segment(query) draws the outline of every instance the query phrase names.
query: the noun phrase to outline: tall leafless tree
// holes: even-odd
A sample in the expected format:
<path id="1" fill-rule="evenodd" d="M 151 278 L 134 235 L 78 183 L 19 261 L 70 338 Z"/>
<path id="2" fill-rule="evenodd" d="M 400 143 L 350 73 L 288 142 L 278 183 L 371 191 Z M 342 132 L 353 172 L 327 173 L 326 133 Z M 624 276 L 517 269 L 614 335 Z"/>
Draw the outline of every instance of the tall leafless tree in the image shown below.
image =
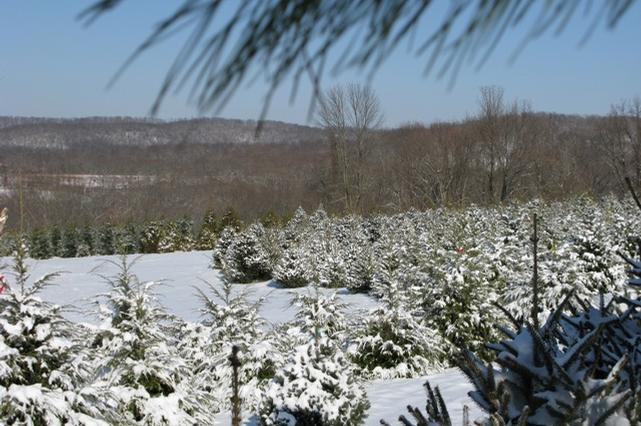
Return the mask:
<path id="1" fill-rule="evenodd" d="M 330 144 L 330 170 L 329 187 L 340 188 L 340 197 L 331 201 L 343 201 L 344 210 L 348 212 L 361 212 L 363 198 L 367 184 L 366 166 L 370 158 L 372 140 L 376 131 L 382 124 L 383 118 L 378 97 L 370 87 L 352 83 L 345 87 L 336 86 L 327 90 L 320 98 L 318 116 L 318 121 L 325 130 Z"/>
<path id="2" fill-rule="evenodd" d="M 600 146 L 609 160 L 610 166 L 621 183 L 626 176 L 630 178 L 637 188 L 641 187 L 641 98 L 637 97 L 630 100 L 626 100 L 612 106 L 610 114 L 606 118 L 602 119 L 599 128 Z"/>

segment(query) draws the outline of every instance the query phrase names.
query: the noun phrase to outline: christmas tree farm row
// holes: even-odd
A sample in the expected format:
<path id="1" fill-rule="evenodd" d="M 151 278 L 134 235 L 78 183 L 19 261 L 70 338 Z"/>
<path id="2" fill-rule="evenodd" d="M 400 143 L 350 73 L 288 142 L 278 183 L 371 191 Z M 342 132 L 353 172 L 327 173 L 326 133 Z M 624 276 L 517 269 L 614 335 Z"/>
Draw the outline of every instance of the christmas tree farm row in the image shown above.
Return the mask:
<path id="1" fill-rule="evenodd" d="M 46 229 L 37 229 L 24 234 L 5 235 L 0 245 L 0 256 L 11 256 L 15 251 L 19 242 L 25 246 L 29 257 L 37 259 L 45 259 L 53 257 L 62 257 L 66 258 L 99 255 L 150 253 L 165 253 L 177 251 L 208 250 L 213 248 L 222 230 L 228 226 L 238 230 L 243 226 L 235 211 L 230 209 L 224 214 L 219 216 L 213 210 L 206 213 L 197 232 L 192 220 L 186 217 L 174 220 L 160 219 L 141 224 L 114 225 L 108 224 L 97 226 L 71 227 L 61 228 L 56 226 Z M 265 216 L 274 220 L 275 216 Z"/>

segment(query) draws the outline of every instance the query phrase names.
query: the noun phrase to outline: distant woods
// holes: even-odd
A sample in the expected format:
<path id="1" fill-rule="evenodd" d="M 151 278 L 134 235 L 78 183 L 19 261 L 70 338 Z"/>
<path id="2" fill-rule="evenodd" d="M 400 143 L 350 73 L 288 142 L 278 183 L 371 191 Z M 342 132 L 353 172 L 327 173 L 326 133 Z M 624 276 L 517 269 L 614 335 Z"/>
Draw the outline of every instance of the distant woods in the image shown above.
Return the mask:
<path id="1" fill-rule="evenodd" d="M 221 214 L 233 207 L 243 220 L 250 221 L 271 212 L 282 217 L 292 213 L 299 205 L 310 211 L 322 204 L 327 211 L 334 214 L 393 212 L 444 206 L 461 206 L 473 203 L 486 205 L 534 198 L 557 199 L 579 194 L 597 196 L 624 191 L 623 179 L 628 175 L 637 187 L 641 187 L 641 101 L 637 98 L 618 103 L 606 117 L 536 113 L 528 102 L 508 99 L 499 87 L 484 87 L 479 92 L 477 113 L 465 120 L 430 124 L 412 123 L 391 129 L 382 127 L 384 108 L 372 90 L 358 85 L 331 88 L 320 97 L 316 128 L 267 122 L 259 139 L 254 139 L 255 123 L 232 120 L 199 120 L 168 122 L 122 118 L 63 120 L 0 117 L 0 197 L 14 214 L 8 229 L 13 230 L 57 226 L 141 223 L 157 219 L 200 218 L 211 208 Z"/>

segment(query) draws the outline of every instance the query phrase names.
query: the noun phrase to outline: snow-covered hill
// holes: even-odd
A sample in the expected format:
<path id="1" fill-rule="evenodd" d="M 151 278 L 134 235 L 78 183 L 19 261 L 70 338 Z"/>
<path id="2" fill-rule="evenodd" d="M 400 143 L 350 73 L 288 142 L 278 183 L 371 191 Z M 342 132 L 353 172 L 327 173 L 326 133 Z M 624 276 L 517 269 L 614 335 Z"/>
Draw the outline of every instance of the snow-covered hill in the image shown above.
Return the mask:
<path id="1" fill-rule="evenodd" d="M 205 281 L 220 285 L 220 272 L 210 269 L 211 251 L 145 255 L 137 258 L 133 271 L 141 281 L 164 281 L 158 288 L 159 296 L 170 312 L 189 321 L 199 320 L 199 305 L 194 288 L 204 286 Z M 368 383 L 367 390 L 371 405 L 365 425 L 377 425 L 382 418 L 394 424 L 399 415 L 405 413 L 407 404 L 424 408 L 425 398 L 423 384 L 427 378 L 433 386 L 439 386 L 449 406 L 454 426 L 461 423 L 464 404 L 469 406 L 471 420 L 481 414 L 466 395 L 471 386 L 458 370 L 452 369 L 439 374 L 412 379 L 378 380 Z M 28 262 L 32 276 L 36 278 L 46 273 L 57 271 L 62 274 L 55 280 L 56 285 L 46 288 L 42 295 L 44 299 L 58 304 L 71 306 L 66 314 L 71 320 L 91 322 L 95 320 L 84 312 L 94 296 L 106 290 L 105 278 L 115 274 L 118 270 L 113 262 L 119 260 L 116 256 L 67 259 L 55 258 L 38 261 L 32 260 Z M 289 290 L 281 289 L 275 282 L 263 282 L 252 284 L 237 284 L 236 288 L 250 289 L 250 299 L 266 298 L 260 313 L 271 325 L 293 320 L 294 310 L 290 305 L 292 291 L 303 292 L 308 290 L 304 289 Z M 376 305 L 376 301 L 365 294 L 351 294 L 345 290 L 338 290 L 340 297 L 348 306 L 348 315 L 355 315 Z M 229 416 L 222 412 L 217 418 L 221 424 L 227 424 Z M 251 417 L 245 424 L 256 424 Z M 4 259 L 4 264 L 9 264 L 11 259 Z M 6 267 L 2 270 L 7 274 L 10 268 Z M 332 291 L 324 288 L 327 293 Z"/>

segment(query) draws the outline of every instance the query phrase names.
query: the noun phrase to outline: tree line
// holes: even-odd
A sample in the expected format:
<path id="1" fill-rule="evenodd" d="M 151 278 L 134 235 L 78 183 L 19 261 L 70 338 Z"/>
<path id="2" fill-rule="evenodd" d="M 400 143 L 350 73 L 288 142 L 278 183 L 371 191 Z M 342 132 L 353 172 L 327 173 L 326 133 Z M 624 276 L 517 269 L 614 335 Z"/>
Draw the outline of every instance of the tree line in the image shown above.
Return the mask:
<path id="1" fill-rule="evenodd" d="M 164 127 L 154 122 L 144 122 L 139 126 L 152 125 L 160 143 L 144 142 L 152 133 L 139 133 L 132 143 L 119 143 L 117 139 L 133 127 L 127 120 L 108 121 L 109 126 L 99 125 L 101 137 L 87 137 L 94 127 L 84 120 L 52 123 L 24 122 L 4 130 L 37 126 L 37 139 L 65 141 L 64 149 L 48 143 L 12 144 L 12 132 L 1 133 L 0 183 L 2 200 L 12 211 L 24 213 L 11 217 L 10 229 L 32 230 L 39 227 L 139 223 L 166 217 L 188 216 L 197 223 L 207 210 L 234 208 L 244 220 L 255 220 L 270 210 L 280 215 L 292 214 L 299 205 L 310 211 L 320 205 L 331 214 L 361 214 L 390 213 L 445 206 L 488 205 L 538 198 L 556 200 L 579 194 L 597 197 L 622 191 L 624 176 L 630 176 L 637 187 L 641 186 L 641 103 L 637 97 L 614 105 L 608 116 L 580 116 L 535 112 L 530 102 L 508 99 L 501 87 L 481 87 L 477 113 L 461 120 L 428 124 L 410 123 L 394 128 L 384 128 L 383 106 L 369 87 L 354 84 L 330 89 L 321 96 L 316 119 L 318 126 L 279 143 L 274 135 L 270 143 L 240 143 L 235 139 L 221 139 L 210 129 L 212 143 L 206 143 L 208 131 L 180 122 L 163 136 Z M 123 184 L 113 185 L 90 182 L 73 184 L 64 179 L 70 175 L 117 176 Z M 73 126 L 82 126 L 84 133 Z"/>

